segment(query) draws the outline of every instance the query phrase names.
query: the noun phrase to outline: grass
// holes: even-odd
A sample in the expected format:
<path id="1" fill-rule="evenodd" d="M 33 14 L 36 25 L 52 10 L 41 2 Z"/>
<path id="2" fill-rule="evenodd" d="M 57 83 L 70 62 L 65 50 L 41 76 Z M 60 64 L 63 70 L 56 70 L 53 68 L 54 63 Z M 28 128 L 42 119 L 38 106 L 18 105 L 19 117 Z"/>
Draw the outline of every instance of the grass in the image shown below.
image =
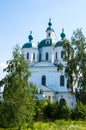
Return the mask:
<path id="1" fill-rule="evenodd" d="M 86 122 L 84 121 L 67 121 L 61 120 L 57 120 L 54 122 L 43 123 L 41 122 L 35 123 L 35 130 L 45 130 L 43 129 L 50 130 L 86 130 Z"/>
<path id="2" fill-rule="evenodd" d="M 61 120 L 57 120 L 54 122 L 36 122 L 34 125 L 34 130 L 86 130 L 86 121 L 67 121 Z M 0 128 L 0 130 L 18 130 L 16 129 L 6 129 Z M 32 130 L 30 128 L 26 129 L 26 127 L 23 127 L 22 130 Z"/>

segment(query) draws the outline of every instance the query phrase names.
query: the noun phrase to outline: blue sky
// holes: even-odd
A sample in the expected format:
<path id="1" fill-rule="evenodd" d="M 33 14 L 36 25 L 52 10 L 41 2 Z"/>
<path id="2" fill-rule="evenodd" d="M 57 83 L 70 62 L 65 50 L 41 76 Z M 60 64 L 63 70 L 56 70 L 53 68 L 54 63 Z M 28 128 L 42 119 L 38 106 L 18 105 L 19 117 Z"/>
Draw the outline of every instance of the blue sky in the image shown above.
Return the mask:
<path id="1" fill-rule="evenodd" d="M 77 28 L 83 28 L 83 30 L 82 30 L 85 36 L 86 36 L 86 0 L 0 0 L 0 79 L 3 75 L 2 70 L 5 66 L 6 61 L 12 58 L 12 51 L 16 44 L 19 44 L 21 48 L 23 44 L 28 41 L 28 36 L 31 29 L 33 33 L 33 41 L 37 46 L 37 43 L 47 36 L 46 35 L 45 31 L 48 25 L 47 26 L 50 17 L 52 20 L 53 27 L 59 41 L 60 37 L 61 29 L 64 28 L 65 32 L 67 38 L 70 39 L 73 32 Z"/>

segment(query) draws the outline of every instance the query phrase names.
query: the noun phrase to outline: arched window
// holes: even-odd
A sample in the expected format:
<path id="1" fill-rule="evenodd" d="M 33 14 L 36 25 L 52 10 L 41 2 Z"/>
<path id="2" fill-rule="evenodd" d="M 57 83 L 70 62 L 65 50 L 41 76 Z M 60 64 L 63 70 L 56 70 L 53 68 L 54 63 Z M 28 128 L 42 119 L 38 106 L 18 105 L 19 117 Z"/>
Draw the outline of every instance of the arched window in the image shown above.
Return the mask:
<path id="1" fill-rule="evenodd" d="M 49 32 L 48 34 L 49 38 L 51 34 Z"/>
<path id="2" fill-rule="evenodd" d="M 43 75 L 41 80 L 41 84 L 45 86 L 46 86 L 46 77 L 47 76 Z"/>
<path id="3" fill-rule="evenodd" d="M 63 51 L 61 51 L 61 58 L 63 58 Z"/>
<path id="4" fill-rule="evenodd" d="M 60 77 L 60 86 L 64 86 L 64 76 L 62 74 Z"/>
<path id="5" fill-rule="evenodd" d="M 39 62 L 41 62 L 41 54 L 39 54 Z"/>
<path id="6" fill-rule="evenodd" d="M 61 99 L 60 100 L 60 106 L 62 106 L 66 105 L 66 102 L 64 98 L 63 98 Z"/>
<path id="7" fill-rule="evenodd" d="M 29 53 L 27 53 L 27 59 L 29 59 Z"/>
<path id="8" fill-rule="evenodd" d="M 49 56 L 48 57 L 48 52 L 46 52 L 46 60 L 48 60 Z"/>
<path id="9" fill-rule="evenodd" d="M 35 53 L 33 53 L 33 60 L 35 60 Z"/>
<path id="10" fill-rule="evenodd" d="M 56 60 L 57 58 L 57 51 L 56 53 Z"/>

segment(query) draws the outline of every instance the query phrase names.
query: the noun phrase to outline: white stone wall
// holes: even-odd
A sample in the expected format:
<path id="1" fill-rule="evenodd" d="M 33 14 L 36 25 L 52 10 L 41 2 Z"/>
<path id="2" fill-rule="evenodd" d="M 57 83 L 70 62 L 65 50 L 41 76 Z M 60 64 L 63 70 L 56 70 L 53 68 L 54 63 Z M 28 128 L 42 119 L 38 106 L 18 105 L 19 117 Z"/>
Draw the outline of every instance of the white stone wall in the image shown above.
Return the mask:
<path id="1" fill-rule="evenodd" d="M 75 95 L 69 92 L 67 93 L 63 92 L 65 93 L 59 93 L 57 96 L 58 102 L 60 102 L 60 99 L 65 99 L 65 100 L 68 106 L 69 105 L 71 108 L 75 108 L 76 106 L 76 100 Z"/>
<path id="2" fill-rule="evenodd" d="M 29 82 L 33 82 L 35 85 L 40 86 L 41 84 L 41 80 L 43 75 L 47 76 L 46 77 L 46 85 L 48 88 L 55 89 L 62 92 L 66 91 L 67 93 L 68 90 L 66 86 L 66 77 L 65 80 L 65 85 L 64 86 L 60 86 L 60 75 L 63 75 L 63 73 L 59 72 L 57 72 L 57 68 L 53 65 L 50 63 L 50 64 L 46 62 L 46 65 L 45 63 L 39 63 L 38 67 L 37 65 L 30 67 L 30 70 L 32 74 L 29 78 Z M 44 64 L 44 67 L 43 65 Z M 52 66 L 49 66 L 50 65 Z"/>
<path id="3" fill-rule="evenodd" d="M 38 60 L 38 50 L 35 48 L 24 48 L 22 51 L 22 52 L 24 55 L 26 61 L 32 63 L 33 62 L 37 62 Z M 35 60 L 33 60 L 33 55 L 35 52 Z M 27 59 L 27 53 L 29 53 L 29 59 Z"/>
<path id="4" fill-rule="evenodd" d="M 52 46 L 47 47 L 49 46 L 45 47 L 43 47 L 39 49 L 39 53 L 40 53 L 42 57 L 41 56 L 42 60 L 42 61 L 46 61 L 46 54 L 48 51 L 49 59 L 48 61 L 54 63 L 54 47 Z"/>
<path id="5" fill-rule="evenodd" d="M 62 57 L 61 59 L 61 51 L 63 51 L 63 50 L 62 46 L 59 46 L 55 48 L 55 54 L 57 51 L 57 55 L 58 59 L 57 57 L 58 63 L 63 63 L 64 62 Z"/>

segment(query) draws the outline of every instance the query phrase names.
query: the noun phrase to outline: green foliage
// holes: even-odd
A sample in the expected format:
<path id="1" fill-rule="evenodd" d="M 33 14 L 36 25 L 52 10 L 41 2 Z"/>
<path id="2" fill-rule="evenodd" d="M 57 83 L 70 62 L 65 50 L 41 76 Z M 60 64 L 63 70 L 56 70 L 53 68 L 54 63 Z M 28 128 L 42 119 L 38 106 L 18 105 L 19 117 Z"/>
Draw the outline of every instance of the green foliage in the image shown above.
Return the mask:
<path id="1" fill-rule="evenodd" d="M 86 87 L 86 79 L 85 81 L 86 75 L 86 39 L 83 34 L 81 29 L 77 29 L 77 30 L 73 32 L 72 40 L 72 44 L 74 49 L 74 53 L 76 61 L 76 63 L 77 69 L 76 67 L 77 72 L 76 70 L 77 73 L 75 73 L 76 78 L 78 78 L 78 82 L 79 80 L 78 85 L 78 86 L 83 88 L 84 90 Z"/>
<path id="2" fill-rule="evenodd" d="M 57 119 L 63 119 L 67 120 L 71 119 L 71 109 L 69 108 L 70 107 L 65 104 L 62 105 L 57 103 L 56 101 L 56 103 L 52 103 L 49 101 L 45 102 L 41 101 L 38 101 L 37 99 L 35 108 L 36 114 L 35 118 L 37 122 L 37 120 L 40 121 L 53 121 Z"/>
<path id="3" fill-rule="evenodd" d="M 86 121 L 69 121 L 61 120 L 57 120 L 54 122 L 46 122 L 48 123 L 44 122 L 36 122 L 34 125 L 34 130 L 86 130 Z M 11 128 L 3 129 L 5 128 L 0 128 L 0 130 L 18 130 L 17 128 L 13 128 L 9 129 Z M 22 130 L 33 130 L 31 128 L 27 128 L 27 125 L 25 128 L 25 124 L 21 129 Z"/>
<path id="4" fill-rule="evenodd" d="M 59 71 L 63 70 L 63 64 L 59 63 L 57 66 L 57 71 Z"/>
<path id="5" fill-rule="evenodd" d="M 32 85 L 28 85 L 28 77 L 30 76 L 30 72 L 28 71 L 28 67 L 29 67 L 24 58 L 18 45 L 17 44 L 13 51 L 13 56 L 12 60 L 8 61 L 8 65 L 6 69 L 4 71 L 8 72 L 3 80 L 4 90 L 4 100 L 1 104 L 1 109 L 0 114 L 2 118 L 0 118 L 0 126 L 5 127 L 10 127 L 19 126 L 19 129 L 21 129 L 21 127 L 24 123 L 28 122 L 30 126 L 31 125 L 32 125 L 33 118 L 34 112 L 34 102 L 33 98 L 34 98 L 32 91 Z"/>
<path id="6" fill-rule="evenodd" d="M 36 100 L 35 103 L 35 120 L 38 121 L 36 120 L 40 121 L 41 119 L 41 121 L 44 120 L 44 109 L 46 105 L 46 101 L 38 100 Z"/>
<path id="7" fill-rule="evenodd" d="M 58 110 L 58 119 L 63 119 L 67 120 L 71 119 L 71 109 L 69 107 L 69 105 L 68 107 L 65 103 L 65 105 L 59 105 Z"/>
<path id="8" fill-rule="evenodd" d="M 86 120 L 86 105 L 81 104 L 83 103 L 78 103 L 76 108 L 73 112 L 73 119 L 82 120 Z"/>
<path id="9" fill-rule="evenodd" d="M 77 100 L 83 103 L 86 103 L 85 101 L 86 99 L 86 39 L 83 34 L 82 29 L 76 29 L 78 30 L 74 31 L 72 36 L 71 41 L 70 41 L 66 39 L 65 38 L 62 42 L 64 55 L 63 58 L 65 62 L 66 60 L 66 66 L 63 66 L 59 64 L 57 67 L 58 72 L 59 71 L 65 68 L 65 75 L 67 79 L 67 87 L 72 89 L 73 91 L 73 85 L 74 87 L 76 83 L 77 85 L 80 90 L 80 92 L 79 93 L 75 93 L 77 94 L 76 96 L 78 99 Z"/>
<path id="10" fill-rule="evenodd" d="M 42 130 L 46 129 L 47 130 L 86 130 L 86 122 L 84 121 L 85 122 L 79 121 L 67 121 L 61 120 L 57 120 L 54 122 L 50 122 L 44 123 L 46 122 L 41 122 L 35 123 L 34 128 L 34 130 Z"/>
<path id="11" fill-rule="evenodd" d="M 51 103 L 48 101 L 44 109 L 44 114 L 45 120 L 55 120 L 57 117 L 58 103 Z"/>
<path id="12" fill-rule="evenodd" d="M 85 99 L 86 101 L 86 39 L 83 34 L 81 29 L 77 29 L 77 30 L 73 32 L 72 41 L 72 46 L 73 44 L 75 58 L 76 64 L 76 73 L 73 75 L 76 77 L 78 84 L 79 91 L 77 91 L 76 96 L 78 101 L 83 103 L 86 104 Z"/>
<path id="13" fill-rule="evenodd" d="M 67 78 L 67 88 L 71 88 L 71 90 L 73 86 L 76 81 L 75 77 L 74 79 L 74 74 L 76 73 L 76 69 L 77 65 L 76 67 L 76 61 L 74 55 L 74 49 L 70 41 L 66 39 L 62 41 L 64 42 L 63 43 L 64 55 L 64 61 L 66 61 L 65 71 L 65 75 Z"/>

